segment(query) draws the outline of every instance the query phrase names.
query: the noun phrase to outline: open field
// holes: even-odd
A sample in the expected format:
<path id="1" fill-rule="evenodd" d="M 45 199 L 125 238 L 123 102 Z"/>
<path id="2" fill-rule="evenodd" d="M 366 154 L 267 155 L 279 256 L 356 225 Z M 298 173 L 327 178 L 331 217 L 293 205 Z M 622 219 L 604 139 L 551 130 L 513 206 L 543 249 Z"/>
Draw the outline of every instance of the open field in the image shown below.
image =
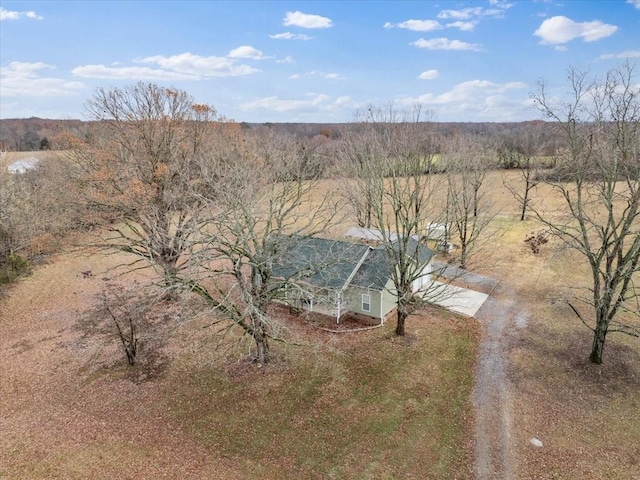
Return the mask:
<path id="1" fill-rule="evenodd" d="M 242 349 L 218 350 L 200 318 L 179 327 L 154 355 L 134 370 L 127 367 L 115 338 L 89 334 L 96 325 L 90 312 L 103 285 L 104 269 L 118 258 L 62 253 L 15 286 L 0 303 L 0 403 L 0 478 L 256 478 L 472 478 L 473 416 L 471 405 L 474 365 L 482 329 L 475 321 L 430 308 L 409 319 L 407 339 L 394 339 L 391 325 L 356 335 L 333 335 L 314 330 L 280 311 L 292 340 L 312 346 L 275 346 L 276 360 L 265 368 L 250 366 L 242 358 Z M 502 172 L 493 172 L 489 178 L 500 213 L 493 222 L 499 232 L 484 254 L 482 273 L 500 280 L 518 312 L 516 325 L 507 325 L 509 409 L 511 420 L 510 445 L 513 479 L 640 479 L 640 341 L 614 333 L 608 337 L 602 366 L 587 362 L 591 335 L 560 298 L 566 288 L 587 284 L 587 272 L 576 255 L 560 251 L 553 241 L 534 256 L 522 241 L 526 234 L 541 227 L 534 220 L 516 221 L 518 206 L 502 186 Z M 535 196 L 552 212 L 556 201 L 541 187 Z M 535 437 L 544 443 L 539 449 L 529 442 Z"/>

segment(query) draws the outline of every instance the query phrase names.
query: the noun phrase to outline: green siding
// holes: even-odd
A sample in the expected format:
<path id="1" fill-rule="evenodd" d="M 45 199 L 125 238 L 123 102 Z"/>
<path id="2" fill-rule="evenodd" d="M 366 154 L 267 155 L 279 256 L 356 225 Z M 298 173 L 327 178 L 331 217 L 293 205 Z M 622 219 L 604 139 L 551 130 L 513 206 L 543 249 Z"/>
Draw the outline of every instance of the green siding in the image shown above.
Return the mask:
<path id="1" fill-rule="evenodd" d="M 377 318 L 381 318 L 380 314 L 381 298 L 381 292 L 373 290 L 368 290 L 365 288 L 353 287 L 347 289 L 344 294 L 345 298 L 349 303 L 347 310 L 351 312 L 371 316 Z M 362 294 L 369 294 L 371 298 L 371 307 L 369 312 L 362 310 Z"/>
<path id="2" fill-rule="evenodd" d="M 385 290 L 381 294 L 381 300 L 382 314 L 385 315 L 391 311 L 396 307 L 396 297 L 391 293 L 394 288 L 393 282 L 390 280 L 387 284 Z"/>

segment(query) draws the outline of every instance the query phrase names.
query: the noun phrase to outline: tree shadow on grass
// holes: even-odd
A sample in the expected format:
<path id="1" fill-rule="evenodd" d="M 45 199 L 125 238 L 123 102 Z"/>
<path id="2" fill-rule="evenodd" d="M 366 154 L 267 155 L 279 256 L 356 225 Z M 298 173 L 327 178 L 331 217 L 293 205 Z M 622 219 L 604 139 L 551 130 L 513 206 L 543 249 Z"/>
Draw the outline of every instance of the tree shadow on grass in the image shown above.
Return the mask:
<path id="1" fill-rule="evenodd" d="M 85 359 L 79 373 L 86 375 L 89 382 L 103 375 L 113 376 L 126 379 L 136 384 L 157 379 L 163 376 L 169 365 L 169 356 L 163 350 L 167 344 L 171 322 L 171 308 L 162 304 L 154 305 L 135 320 L 137 342 L 137 352 L 134 365 L 130 365 L 127 360 L 121 339 L 113 318 L 108 313 L 98 298 L 94 307 L 79 316 L 72 329 L 78 334 L 73 340 L 66 342 L 65 346 L 78 356 Z"/>
<path id="2" fill-rule="evenodd" d="M 559 336 L 558 332 L 544 325 L 531 324 L 514 344 L 515 348 L 523 349 L 541 364 L 532 367 L 529 373 L 525 367 L 511 374 L 512 380 L 516 382 L 521 379 L 534 375 L 543 368 L 548 369 L 545 376 L 562 375 L 565 382 L 559 387 L 580 390 L 581 395 L 593 394 L 598 395 L 636 391 L 640 388 L 640 349 L 621 342 L 615 334 L 607 337 L 604 352 L 603 364 L 599 365 L 590 362 L 588 358 L 591 348 L 592 333 L 586 329 L 570 331 Z"/>

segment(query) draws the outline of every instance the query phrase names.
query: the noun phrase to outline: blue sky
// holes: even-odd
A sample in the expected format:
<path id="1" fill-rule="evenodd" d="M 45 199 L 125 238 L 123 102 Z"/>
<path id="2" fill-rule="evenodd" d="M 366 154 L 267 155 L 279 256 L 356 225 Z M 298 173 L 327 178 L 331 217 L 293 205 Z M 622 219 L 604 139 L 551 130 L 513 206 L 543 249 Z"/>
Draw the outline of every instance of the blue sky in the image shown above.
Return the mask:
<path id="1" fill-rule="evenodd" d="M 555 96 L 567 93 L 566 74 L 568 67 L 589 68 L 593 75 L 601 75 L 631 57 L 640 66 L 640 0 L 380 1 L 253 2 L 233 1 L 0 1 L 0 118 L 84 118 L 84 103 L 98 87 L 124 86 L 141 80 L 180 88 L 192 94 L 197 102 L 211 104 L 225 117 L 248 122 L 350 122 L 355 111 L 371 104 L 381 105 L 391 101 L 399 108 L 419 102 L 440 121 L 517 121 L 540 118 L 530 106 L 529 95 L 540 79 L 546 80 Z"/>

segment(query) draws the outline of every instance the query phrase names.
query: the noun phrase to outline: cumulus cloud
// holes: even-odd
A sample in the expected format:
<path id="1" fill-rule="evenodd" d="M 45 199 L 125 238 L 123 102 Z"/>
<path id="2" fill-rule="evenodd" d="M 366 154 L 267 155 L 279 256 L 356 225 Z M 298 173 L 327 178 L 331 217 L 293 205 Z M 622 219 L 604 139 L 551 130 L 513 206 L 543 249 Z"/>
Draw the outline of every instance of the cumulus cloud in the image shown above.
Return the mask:
<path id="1" fill-rule="evenodd" d="M 40 62 L 30 63 L 13 61 L 6 67 L 0 68 L 0 96 L 5 97 L 11 97 L 24 95 L 33 96 L 67 96 L 79 94 L 79 90 L 84 89 L 84 84 L 76 81 L 71 81 L 64 79 L 52 77 L 41 76 L 42 70 L 54 70 L 55 66 Z"/>
<path id="2" fill-rule="evenodd" d="M 315 76 L 327 79 L 334 80 L 340 80 L 344 79 L 344 77 L 337 73 L 333 72 L 328 72 L 330 73 L 319 71 L 314 71 L 316 70 L 312 71 L 308 71 L 303 75 L 310 76 Z M 299 75 L 293 75 L 288 78 L 298 78 L 301 76 Z"/>
<path id="3" fill-rule="evenodd" d="M 304 109 L 308 109 L 310 107 L 318 107 L 328 102 L 330 98 L 327 94 L 311 94 L 308 99 L 299 100 L 287 99 L 282 99 L 276 96 L 267 97 L 250 102 L 247 102 L 241 105 L 242 110 L 250 110 L 263 109 L 278 112 L 287 112 Z"/>
<path id="4" fill-rule="evenodd" d="M 277 34 L 269 35 L 269 37 L 273 39 L 286 40 L 300 40 L 304 41 L 311 40 L 313 37 L 303 34 L 296 34 L 289 32 L 285 32 Z"/>
<path id="5" fill-rule="evenodd" d="M 287 64 L 295 63 L 292 56 L 287 56 L 284 58 L 276 60 L 276 63 Z"/>
<path id="6" fill-rule="evenodd" d="M 234 61 L 224 57 L 211 56 L 205 57 L 186 52 L 182 54 L 167 57 L 160 55 L 145 58 L 139 61 L 141 63 L 154 63 L 165 69 L 178 73 L 193 75 L 200 77 L 228 77 L 249 75 L 260 71 L 247 65 L 238 65 Z"/>
<path id="7" fill-rule="evenodd" d="M 409 44 L 421 48 L 431 50 L 457 50 L 480 51 L 482 50 L 482 45 L 469 43 L 458 40 L 452 40 L 445 38 L 436 38 L 428 40 L 421 38 L 416 41 Z"/>
<path id="8" fill-rule="evenodd" d="M 133 66 L 116 66 L 94 65 L 79 66 L 72 70 L 73 75 L 87 78 L 149 80 L 198 80 L 207 78 L 245 76 L 258 72 L 259 70 L 245 64 L 237 64 L 233 58 L 211 56 L 205 57 L 186 52 L 182 54 L 167 57 L 160 55 L 153 56 L 134 61 L 139 64 L 153 64 L 160 68 Z"/>
<path id="9" fill-rule="evenodd" d="M 640 9 L 640 0 L 627 0 L 627 3 L 631 4 L 636 7 L 634 8 Z"/>
<path id="10" fill-rule="evenodd" d="M 429 80 L 438 78 L 440 74 L 437 70 L 431 69 L 432 70 L 427 70 L 421 73 L 418 77 L 420 79 L 425 80 Z"/>
<path id="11" fill-rule="evenodd" d="M 414 31 L 424 32 L 442 29 L 442 25 L 438 21 L 434 20 L 419 20 L 412 19 L 402 22 L 394 24 L 389 22 L 384 23 L 384 28 L 388 29 L 395 28 L 399 28 Z"/>
<path id="12" fill-rule="evenodd" d="M 475 23 L 468 21 L 457 21 L 446 24 L 447 27 L 450 27 L 457 28 L 462 31 L 470 31 L 474 30 L 475 26 Z"/>
<path id="13" fill-rule="evenodd" d="M 495 121 L 503 120 L 507 121 L 516 117 L 525 109 L 528 100 L 525 96 L 511 96 L 513 92 L 517 92 L 528 87 L 524 82 L 495 83 L 488 80 L 470 80 L 456 85 L 450 90 L 441 94 L 428 93 L 417 97 L 407 97 L 399 99 L 401 104 L 408 106 L 420 103 L 434 110 L 438 117 L 459 118 L 483 118 Z M 442 114 L 438 113 L 441 108 Z"/>
<path id="14" fill-rule="evenodd" d="M 303 13 L 299 11 L 287 12 L 283 21 L 283 26 L 295 26 L 309 29 L 328 28 L 332 26 L 332 20 L 328 18 L 317 15 Z"/>
<path id="15" fill-rule="evenodd" d="M 260 50 L 258 50 L 251 46 L 240 46 L 230 51 L 228 55 L 229 58 L 247 58 L 256 60 L 260 60 L 266 58 Z"/>
<path id="16" fill-rule="evenodd" d="M 618 26 L 604 23 L 598 20 L 586 22 L 576 22 L 564 16 L 555 16 L 543 21 L 539 28 L 533 34 L 541 38 L 541 44 L 546 44 L 555 45 L 567 43 L 577 38 L 581 38 L 583 41 L 590 42 L 602 39 L 612 35 L 618 30 Z"/>
<path id="17" fill-rule="evenodd" d="M 447 19 L 466 20 L 474 17 L 481 16 L 484 11 L 484 9 L 480 7 L 470 7 L 472 8 L 467 8 L 456 10 L 451 9 L 447 10 L 442 10 L 437 16 L 438 18 L 443 19 Z"/>
<path id="18" fill-rule="evenodd" d="M 477 19 L 483 17 L 503 18 L 506 10 L 512 7 L 513 4 L 506 2 L 499 1 L 490 3 L 493 8 L 486 9 L 482 7 L 471 7 L 459 9 L 448 9 L 440 11 L 436 18 L 444 19 L 463 20 Z"/>
<path id="19" fill-rule="evenodd" d="M 386 22 L 383 26 L 386 29 L 397 28 L 420 32 L 425 32 L 439 30 L 445 28 L 456 28 L 462 31 L 472 31 L 475 27 L 476 22 L 468 21 L 456 21 L 447 23 L 444 25 L 436 20 L 419 20 L 411 19 L 403 22 L 397 23 Z"/>
<path id="20" fill-rule="evenodd" d="M 601 59 L 621 59 L 640 58 L 640 50 L 629 50 L 616 54 L 604 54 L 599 57 Z"/>
<path id="21" fill-rule="evenodd" d="M 32 19 L 42 20 L 43 18 L 42 16 L 38 15 L 33 11 L 13 11 L 7 10 L 0 6 L 0 21 L 9 20 L 17 20 L 24 17 Z"/>
<path id="22" fill-rule="evenodd" d="M 266 110 L 279 113 L 290 112 L 305 113 L 303 112 L 333 111 L 345 108 L 349 108 L 355 105 L 349 96 L 341 96 L 334 99 L 326 94 L 309 94 L 303 99 L 284 99 L 277 96 L 271 96 L 242 104 L 240 108 L 245 111 L 260 110 Z"/>
<path id="23" fill-rule="evenodd" d="M 85 78 L 104 79 L 125 80 L 129 79 L 153 81 L 192 80 L 199 80 L 198 76 L 190 74 L 179 73 L 174 71 L 165 70 L 139 66 L 130 66 L 118 67 L 96 64 L 94 65 L 86 65 L 77 67 L 72 70 L 72 74 L 76 76 Z"/>

